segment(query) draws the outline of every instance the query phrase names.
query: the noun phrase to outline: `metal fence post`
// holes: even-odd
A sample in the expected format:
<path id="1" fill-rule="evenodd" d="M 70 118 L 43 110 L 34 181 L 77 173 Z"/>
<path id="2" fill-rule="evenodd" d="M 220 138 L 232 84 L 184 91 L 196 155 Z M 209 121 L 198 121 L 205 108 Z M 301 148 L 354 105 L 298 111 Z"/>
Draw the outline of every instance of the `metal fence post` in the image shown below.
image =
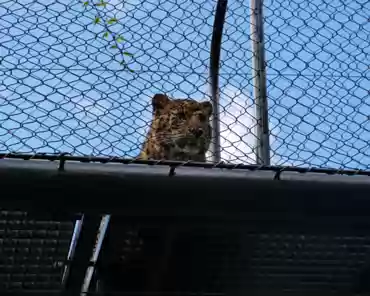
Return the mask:
<path id="1" fill-rule="evenodd" d="M 252 72 L 254 84 L 254 99 L 256 106 L 257 132 L 256 149 L 256 158 L 257 164 L 266 165 L 270 165 L 270 155 L 269 132 L 268 111 L 268 107 L 266 85 L 266 73 L 264 40 L 263 17 L 263 0 L 250 0 L 250 6 L 251 12 L 250 21 L 251 39 L 252 45 L 253 61 Z"/>

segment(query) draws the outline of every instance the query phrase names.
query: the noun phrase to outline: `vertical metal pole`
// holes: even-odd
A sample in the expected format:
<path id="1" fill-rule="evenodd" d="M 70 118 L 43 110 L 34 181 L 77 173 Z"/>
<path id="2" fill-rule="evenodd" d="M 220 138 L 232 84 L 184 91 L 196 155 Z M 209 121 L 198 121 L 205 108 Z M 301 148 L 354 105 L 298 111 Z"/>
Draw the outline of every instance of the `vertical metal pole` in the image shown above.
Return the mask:
<path id="1" fill-rule="evenodd" d="M 105 236 L 106 232 L 110 219 L 110 215 L 104 215 L 102 218 L 99 229 L 97 244 L 96 245 L 90 261 L 93 265 L 88 267 L 85 277 L 85 279 L 82 287 L 81 296 L 86 295 L 88 292 L 91 280 L 93 275 L 94 269 L 94 265 L 96 264 Z"/>
<path id="2" fill-rule="evenodd" d="M 72 259 L 73 260 L 76 245 L 79 238 L 82 224 L 83 220 L 83 216 L 80 218 L 82 219 L 76 220 L 73 235 L 71 241 L 70 248 L 68 253 L 67 260 L 68 264 L 65 266 L 62 279 L 62 285 L 64 285 L 69 273 L 70 266 L 69 265 L 69 261 L 70 263 Z"/>
<path id="3" fill-rule="evenodd" d="M 72 262 L 70 262 L 70 268 L 68 276 L 65 280 L 62 295 L 65 296 L 80 296 L 81 290 L 87 269 L 90 264 L 90 258 L 94 248 L 96 240 L 96 236 L 100 225 L 101 220 L 100 216 L 94 215 L 86 215 L 84 214 L 82 220 L 82 226 L 81 226 L 79 238 L 76 245 L 74 254 Z"/>
<path id="4" fill-rule="evenodd" d="M 220 114 L 219 107 L 219 90 L 217 86 L 217 89 L 211 92 L 212 93 L 213 113 L 211 124 L 212 130 L 212 140 L 210 148 L 210 151 L 212 155 L 212 161 L 216 163 L 220 162 L 221 158 L 221 153 L 220 132 L 220 123 L 219 112 Z"/>
<path id="5" fill-rule="evenodd" d="M 212 125 L 212 141 L 210 151 L 212 154 L 212 162 L 220 162 L 221 158 L 220 130 L 219 107 L 219 67 L 221 47 L 223 28 L 227 6 L 227 0 L 218 0 L 216 10 L 213 29 L 212 39 L 211 43 L 210 62 L 210 73 L 211 93 L 211 97 L 213 105 L 213 113 L 211 125 Z"/>
<path id="6" fill-rule="evenodd" d="M 257 131 L 256 156 L 257 164 L 266 165 L 270 165 L 270 151 L 269 134 L 268 111 L 266 84 L 266 71 L 265 58 L 263 18 L 263 0 L 250 0 L 250 7 L 251 11 L 250 22 L 251 37 L 253 57 L 253 64 L 252 71 L 254 83 L 254 98 L 256 106 Z"/>

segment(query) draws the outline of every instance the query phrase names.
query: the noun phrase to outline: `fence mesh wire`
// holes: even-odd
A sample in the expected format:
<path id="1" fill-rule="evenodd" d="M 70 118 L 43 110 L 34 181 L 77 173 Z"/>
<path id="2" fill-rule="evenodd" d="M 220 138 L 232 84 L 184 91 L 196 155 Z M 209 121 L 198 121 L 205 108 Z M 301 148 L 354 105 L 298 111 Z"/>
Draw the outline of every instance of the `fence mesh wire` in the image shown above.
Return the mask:
<path id="1" fill-rule="evenodd" d="M 272 146 L 273 161 L 280 163 L 288 162 L 294 165 L 309 164 L 317 166 L 346 167 L 369 167 L 370 161 L 368 143 L 370 136 L 369 61 L 370 3 L 366 1 L 326 1 L 322 0 L 306 1 L 279 1 L 267 1 L 265 6 L 266 26 L 266 50 L 268 65 L 268 86 L 270 109 L 270 126 L 275 142 Z"/>
<path id="2" fill-rule="evenodd" d="M 63 0 L 13 1 L 2 0 L 0 6 L 1 81 L 0 88 L 0 152 L 43 153 L 69 152 L 78 155 L 101 155 L 133 157 L 138 154 L 148 128 L 151 115 L 150 98 L 158 91 L 177 98 L 209 99 L 208 88 L 209 56 L 216 2 L 205 0 L 140 1 L 136 0 L 95 2 L 108 4 L 96 6 L 91 1 Z M 369 123 L 370 107 L 368 75 L 370 3 L 365 0 L 353 1 L 325 0 L 303 1 L 267 0 L 264 5 L 267 76 L 271 140 L 271 163 L 279 165 L 307 165 L 358 168 L 370 167 L 370 158 L 366 143 L 370 140 Z M 221 114 L 221 156 L 224 161 L 255 163 L 255 131 L 256 123 L 253 97 L 252 56 L 250 38 L 249 1 L 229 1 L 223 36 L 220 68 Z M 125 62 L 132 72 L 120 64 L 122 58 L 111 39 L 112 34 L 121 35 L 125 53 Z M 109 36 L 104 20 L 114 18 L 119 21 L 109 25 Z"/>

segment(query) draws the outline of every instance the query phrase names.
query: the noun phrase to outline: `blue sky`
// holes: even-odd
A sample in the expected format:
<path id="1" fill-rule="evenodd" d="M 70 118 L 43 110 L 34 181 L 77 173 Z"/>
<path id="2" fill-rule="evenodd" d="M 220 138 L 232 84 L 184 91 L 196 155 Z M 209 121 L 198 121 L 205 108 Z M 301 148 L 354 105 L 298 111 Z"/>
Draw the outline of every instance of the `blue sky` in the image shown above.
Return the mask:
<path id="1" fill-rule="evenodd" d="M 114 59 L 117 51 L 109 48 L 110 43 L 101 37 L 95 38 L 96 33 L 104 34 L 104 27 L 91 24 L 95 13 L 90 9 L 84 10 L 82 2 L 71 0 L 0 0 L 0 69 L 2 80 L 0 86 L 0 152 L 15 151 L 28 153 L 61 151 L 76 154 L 110 155 L 132 157 L 138 153 L 151 115 L 150 99 L 155 92 L 165 92 L 174 97 L 207 98 L 209 54 L 215 1 L 201 0 L 145 1 L 131 0 L 125 1 L 109 0 L 108 15 L 118 17 L 121 23 L 111 28 L 125 37 L 125 50 L 135 55 L 128 63 L 135 73 L 126 72 Z M 370 46 L 370 4 L 367 0 L 355 1 L 304 0 L 286 1 L 267 0 L 265 4 L 265 34 L 271 141 L 271 157 L 274 164 L 356 168 L 370 168 L 369 142 L 370 138 L 369 56 Z M 253 161 L 254 136 L 250 132 L 254 125 L 253 118 L 251 55 L 249 32 L 249 1 L 229 1 L 224 35 L 220 76 L 224 159 L 232 162 Z"/>

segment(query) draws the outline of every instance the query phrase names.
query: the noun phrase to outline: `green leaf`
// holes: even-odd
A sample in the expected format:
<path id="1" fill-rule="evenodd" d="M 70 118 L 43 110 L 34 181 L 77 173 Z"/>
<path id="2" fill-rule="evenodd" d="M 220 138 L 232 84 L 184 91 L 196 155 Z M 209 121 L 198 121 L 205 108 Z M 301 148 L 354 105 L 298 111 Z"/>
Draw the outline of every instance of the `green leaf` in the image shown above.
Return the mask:
<path id="1" fill-rule="evenodd" d="M 101 2 L 96 4 L 94 4 L 98 7 L 104 7 L 105 8 L 107 4 L 107 2 Z"/>
<path id="2" fill-rule="evenodd" d="M 123 52 L 124 55 L 132 57 L 134 55 L 128 52 Z"/>
<path id="3" fill-rule="evenodd" d="M 109 34 L 109 32 L 105 32 L 103 35 L 103 38 L 108 38 Z"/>
<path id="4" fill-rule="evenodd" d="M 87 1 L 83 2 L 83 6 L 85 6 L 85 7 L 89 5 L 89 3 L 90 2 Z"/>
<path id="5" fill-rule="evenodd" d="M 109 48 L 114 49 L 118 47 L 115 45 L 113 45 Z"/>
<path id="6" fill-rule="evenodd" d="M 110 25 L 115 23 L 119 21 L 115 18 L 112 18 L 110 19 L 106 22 Z"/>
<path id="7" fill-rule="evenodd" d="M 94 20 L 94 24 L 98 24 L 100 21 L 100 19 L 97 15 Z"/>
<path id="8" fill-rule="evenodd" d="M 120 43 L 124 41 L 126 41 L 122 36 L 118 36 L 116 39 L 117 42 Z"/>

